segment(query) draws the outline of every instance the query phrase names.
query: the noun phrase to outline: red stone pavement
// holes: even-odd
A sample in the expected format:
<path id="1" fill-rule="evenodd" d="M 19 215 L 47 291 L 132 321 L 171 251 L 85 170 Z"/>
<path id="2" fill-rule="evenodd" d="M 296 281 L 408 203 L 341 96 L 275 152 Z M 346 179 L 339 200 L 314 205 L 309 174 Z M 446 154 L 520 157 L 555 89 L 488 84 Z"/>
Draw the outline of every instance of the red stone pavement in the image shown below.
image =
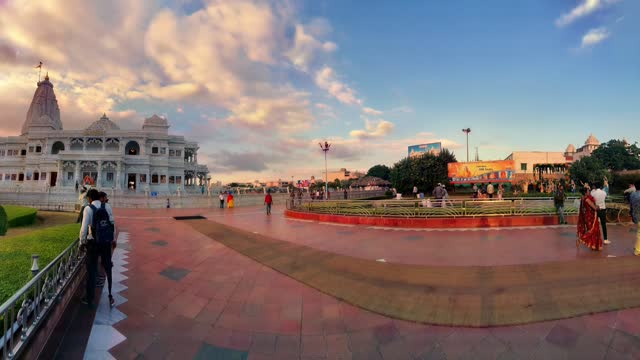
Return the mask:
<path id="1" fill-rule="evenodd" d="M 142 210 L 138 209 L 115 209 L 119 230 L 130 232 L 130 250 L 126 284 L 129 288 L 120 294 L 129 300 L 117 308 L 129 317 L 114 326 L 128 339 L 110 351 L 117 359 L 147 358 L 151 359 L 204 357 L 203 347 L 214 348 L 220 354 L 258 359 L 640 359 L 640 308 L 511 327 L 481 328 L 440 327 L 395 320 L 351 306 L 306 286 L 229 249 L 175 220 L 171 216 L 203 214 L 211 220 L 323 249 L 365 258 L 411 263 L 474 265 L 523 263 L 629 254 L 633 237 L 630 227 L 612 226 L 610 230 L 613 244 L 601 253 L 593 253 L 583 248 L 576 252 L 573 227 L 464 231 L 420 231 L 369 229 L 365 227 L 348 227 L 284 219 L 278 207 L 269 218 L 259 208 Z M 172 279 L 160 273 L 178 275 Z"/>

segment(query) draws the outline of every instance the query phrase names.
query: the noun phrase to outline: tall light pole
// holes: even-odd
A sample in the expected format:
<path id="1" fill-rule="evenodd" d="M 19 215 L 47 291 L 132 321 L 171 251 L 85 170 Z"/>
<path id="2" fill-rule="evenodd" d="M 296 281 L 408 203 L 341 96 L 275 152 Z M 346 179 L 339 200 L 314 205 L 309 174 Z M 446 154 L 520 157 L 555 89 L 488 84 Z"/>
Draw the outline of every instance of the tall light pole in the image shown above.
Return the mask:
<path id="1" fill-rule="evenodd" d="M 325 161 L 325 190 L 324 199 L 326 200 L 328 197 L 328 180 L 327 159 L 327 152 L 329 151 L 331 144 L 329 144 L 326 140 L 324 144 L 320 143 L 319 144 L 320 147 L 324 153 Z"/>
<path id="2" fill-rule="evenodd" d="M 467 162 L 469 162 L 469 134 L 471 131 L 471 129 L 470 128 L 462 129 L 462 130 L 466 135 L 466 142 L 467 158 Z"/>

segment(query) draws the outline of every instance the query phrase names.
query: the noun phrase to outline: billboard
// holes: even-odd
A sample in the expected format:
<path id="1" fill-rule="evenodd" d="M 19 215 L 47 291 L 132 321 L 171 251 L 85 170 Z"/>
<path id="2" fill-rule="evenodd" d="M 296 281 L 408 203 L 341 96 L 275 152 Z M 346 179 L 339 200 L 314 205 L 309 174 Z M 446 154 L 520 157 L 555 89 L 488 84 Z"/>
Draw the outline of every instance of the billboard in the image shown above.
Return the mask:
<path id="1" fill-rule="evenodd" d="M 515 172 L 515 162 L 512 160 L 504 160 L 500 161 L 462 162 L 448 163 L 448 175 L 452 183 L 456 184 L 491 182 L 510 182 Z"/>
<path id="2" fill-rule="evenodd" d="M 413 145 L 408 147 L 408 157 L 412 157 L 421 155 L 425 153 L 430 153 L 437 156 L 441 153 L 442 147 L 440 142 L 435 143 L 429 143 L 425 144 Z"/>

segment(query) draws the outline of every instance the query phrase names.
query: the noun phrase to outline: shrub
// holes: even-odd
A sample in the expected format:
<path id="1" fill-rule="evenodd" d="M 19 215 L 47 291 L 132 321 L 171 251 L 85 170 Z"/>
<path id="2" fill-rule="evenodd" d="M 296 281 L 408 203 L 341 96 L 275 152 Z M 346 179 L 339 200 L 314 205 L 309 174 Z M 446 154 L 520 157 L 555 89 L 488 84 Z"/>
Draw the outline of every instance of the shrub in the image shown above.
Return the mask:
<path id="1" fill-rule="evenodd" d="M 1 236 L 5 235 L 8 228 L 8 218 L 5 210 L 4 207 L 0 206 L 0 236 Z"/>
<path id="2" fill-rule="evenodd" d="M 9 205 L 4 206 L 7 216 L 7 220 L 8 228 L 32 225 L 35 221 L 37 213 L 37 210 L 33 208 L 19 206 Z"/>

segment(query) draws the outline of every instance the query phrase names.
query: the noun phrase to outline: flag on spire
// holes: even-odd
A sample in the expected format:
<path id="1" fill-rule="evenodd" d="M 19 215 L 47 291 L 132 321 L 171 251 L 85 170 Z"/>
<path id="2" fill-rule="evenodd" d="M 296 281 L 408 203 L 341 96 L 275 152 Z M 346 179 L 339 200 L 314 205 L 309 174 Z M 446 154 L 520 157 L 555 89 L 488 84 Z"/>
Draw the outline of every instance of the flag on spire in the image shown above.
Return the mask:
<path id="1" fill-rule="evenodd" d="M 43 64 L 43 63 L 41 60 L 39 63 L 35 68 L 37 68 L 41 69 Z"/>

